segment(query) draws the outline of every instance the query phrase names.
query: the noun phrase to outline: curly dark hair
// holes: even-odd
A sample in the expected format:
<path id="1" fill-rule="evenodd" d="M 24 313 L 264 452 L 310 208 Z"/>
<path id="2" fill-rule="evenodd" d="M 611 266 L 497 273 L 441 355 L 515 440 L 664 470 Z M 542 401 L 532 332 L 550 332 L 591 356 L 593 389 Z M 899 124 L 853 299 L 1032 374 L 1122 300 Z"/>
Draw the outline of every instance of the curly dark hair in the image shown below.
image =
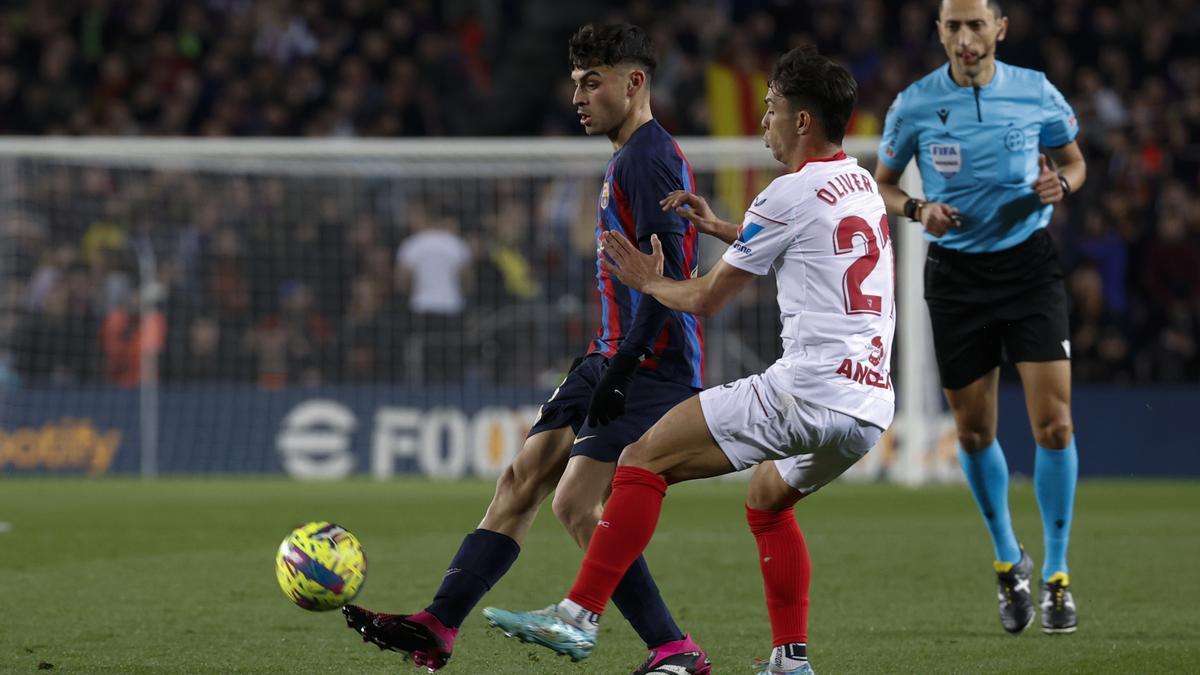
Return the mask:
<path id="1" fill-rule="evenodd" d="M 774 93 L 787 99 L 793 108 L 807 110 L 819 121 L 829 142 L 841 144 L 857 98 L 857 83 L 847 70 L 827 57 L 817 54 L 815 47 L 804 45 L 793 49 L 780 58 L 772 70 L 769 80 L 769 86 Z"/>
<path id="2" fill-rule="evenodd" d="M 569 61 L 572 69 L 584 69 L 600 65 L 613 66 L 624 63 L 635 63 L 643 68 L 648 78 L 652 78 L 657 64 L 652 43 L 646 32 L 640 27 L 629 24 L 614 24 L 599 26 L 588 24 L 580 28 L 569 41 Z"/>

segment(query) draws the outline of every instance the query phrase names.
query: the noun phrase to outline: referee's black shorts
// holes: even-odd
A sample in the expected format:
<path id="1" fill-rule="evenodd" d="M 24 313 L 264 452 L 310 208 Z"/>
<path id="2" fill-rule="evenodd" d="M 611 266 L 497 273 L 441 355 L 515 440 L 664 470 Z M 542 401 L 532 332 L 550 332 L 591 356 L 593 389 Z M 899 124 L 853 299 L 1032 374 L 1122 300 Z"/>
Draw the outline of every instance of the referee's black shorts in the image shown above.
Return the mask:
<path id="1" fill-rule="evenodd" d="M 1070 358 L 1067 296 L 1062 273 L 1051 237 L 1043 227 L 1016 247 L 992 253 L 962 253 L 933 244 L 929 246 L 925 268 L 925 296 L 931 317 L 936 357 L 943 388 L 953 390 L 967 386 L 999 365 L 1004 354 L 1012 363 L 1054 361 Z"/>

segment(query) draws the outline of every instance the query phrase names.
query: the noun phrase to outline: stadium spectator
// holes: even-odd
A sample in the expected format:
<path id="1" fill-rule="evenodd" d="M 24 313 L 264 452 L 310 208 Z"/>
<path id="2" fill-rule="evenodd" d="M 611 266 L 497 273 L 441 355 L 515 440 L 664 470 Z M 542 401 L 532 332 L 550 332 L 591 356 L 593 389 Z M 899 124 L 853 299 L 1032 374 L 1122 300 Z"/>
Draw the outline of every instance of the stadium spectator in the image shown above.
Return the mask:
<path id="1" fill-rule="evenodd" d="M 1133 379 L 1131 346 L 1127 337 L 1128 331 L 1122 316 L 1105 303 L 1105 283 L 1101 272 L 1094 265 L 1086 264 L 1074 270 L 1068 281 L 1070 291 L 1075 300 L 1071 317 L 1072 331 L 1071 335 L 1073 376 L 1084 381 L 1107 380 L 1127 383 Z"/>
<path id="2" fill-rule="evenodd" d="M 227 382 L 245 378 L 246 369 L 242 355 L 242 347 L 231 338 L 216 317 L 209 315 L 197 316 L 180 328 L 183 335 L 173 335 L 168 331 L 169 344 L 164 365 L 163 378 L 168 381 L 179 382 L 212 381 Z"/>
<path id="3" fill-rule="evenodd" d="M 207 271 L 209 275 L 207 291 L 211 293 L 213 302 L 219 315 L 224 320 L 241 322 L 247 318 L 250 307 L 250 293 L 242 256 L 242 240 L 234 230 L 226 228 L 217 232 L 214 240 L 211 266 Z"/>
<path id="4" fill-rule="evenodd" d="M 503 305 L 517 304 L 532 300 L 541 294 L 541 287 L 536 277 L 534 266 L 525 251 L 529 249 L 529 235 L 527 229 L 531 221 L 528 209 L 515 199 L 507 199 L 499 205 L 489 228 L 489 240 L 486 245 L 486 266 L 496 288 L 501 289 L 501 293 L 492 295 L 491 299 Z"/>
<path id="5" fill-rule="evenodd" d="M 1159 381 L 1182 381 L 1195 382 L 1200 376 L 1196 364 L 1200 333 L 1200 249 L 1187 231 L 1183 214 L 1172 211 L 1160 215 L 1156 233 L 1145 246 L 1142 264 L 1142 283 L 1151 307 L 1149 333 L 1156 338 L 1149 341 L 1148 348 L 1150 378 Z"/>
<path id="6" fill-rule="evenodd" d="M 339 336 L 343 361 L 340 366 L 343 378 L 350 381 L 392 381 L 402 376 L 399 366 L 403 364 L 400 359 L 393 358 L 392 352 L 394 341 L 391 316 L 382 300 L 383 293 L 371 276 L 363 275 L 354 279 L 351 288 L 351 298 L 345 319 L 341 327 Z"/>
<path id="7" fill-rule="evenodd" d="M 433 378 L 460 379 L 463 373 L 464 320 L 467 304 L 465 289 L 472 286 L 472 263 L 474 256 L 468 243 L 460 236 L 458 224 L 453 218 L 432 216 L 422 205 L 413 205 L 408 211 L 408 224 L 412 234 L 401 243 L 396 258 L 396 286 L 400 294 L 407 297 L 413 337 L 406 349 L 406 369 L 410 377 L 423 381 Z"/>
<path id="8" fill-rule="evenodd" d="M 122 387 L 135 387 L 141 384 L 144 358 L 157 359 L 164 342 L 166 329 L 165 318 L 156 308 L 144 312 L 136 298 L 131 298 L 121 307 L 116 307 L 106 315 L 101 326 L 100 343 L 103 359 L 104 382 Z"/>
<path id="9" fill-rule="evenodd" d="M 76 385 L 90 381 L 96 372 L 98 351 L 87 338 L 95 332 L 95 323 L 89 307 L 73 307 L 67 285 L 57 282 L 47 290 L 38 309 L 27 312 L 14 340 L 15 369 L 24 382 L 31 384 Z"/>
<path id="10" fill-rule="evenodd" d="M 262 319 L 246 335 L 246 347 L 255 360 L 257 384 L 264 389 L 278 389 L 288 385 L 315 386 L 324 382 L 329 352 L 334 335 L 326 319 L 313 308 L 313 293 L 303 282 L 288 280 L 281 284 L 279 291 L 280 310 Z"/>

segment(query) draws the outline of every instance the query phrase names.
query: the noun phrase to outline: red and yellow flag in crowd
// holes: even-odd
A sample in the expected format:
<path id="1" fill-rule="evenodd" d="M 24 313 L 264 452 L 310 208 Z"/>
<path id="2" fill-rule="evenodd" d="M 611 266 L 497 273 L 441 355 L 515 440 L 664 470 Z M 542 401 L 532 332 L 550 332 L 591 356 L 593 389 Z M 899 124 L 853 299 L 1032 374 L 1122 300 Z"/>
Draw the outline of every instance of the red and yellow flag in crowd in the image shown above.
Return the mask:
<path id="1" fill-rule="evenodd" d="M 767 74 L 760 70 L 744 70 L 717 62 L 708 66 L 706 73 L 706 89 L 709 112 L 710 133 L 714 136 L 753 136 L 762 134 L 761 120 L 766 110 L 764 99 L 767 86 Z M 740 213 L 754 196 L 775 176 L 756 169 L 724 169 L 716 175 L 715 196 L 722 202 L 729 213 Z"/>

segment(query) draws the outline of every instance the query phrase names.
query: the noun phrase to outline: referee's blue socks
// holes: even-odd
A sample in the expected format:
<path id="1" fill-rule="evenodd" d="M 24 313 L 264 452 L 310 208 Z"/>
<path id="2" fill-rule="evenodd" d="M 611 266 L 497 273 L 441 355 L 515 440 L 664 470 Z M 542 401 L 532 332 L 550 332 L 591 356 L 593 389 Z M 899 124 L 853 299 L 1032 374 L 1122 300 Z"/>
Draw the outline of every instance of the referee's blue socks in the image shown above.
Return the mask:
<path id="1" fill-rule="evenodd" d="M 983 516 L 994 546 L 995 560 L 1002 563 L 1018 563 L 1021 558 L 1021 550 L 1013 530 L 1008 505 L 1008 471 L 1006 459 L 997 439 L 985 448 L 975 453 L 968 453 L 959 446 L 959 460 L 976 502 Z"/>
<path id="2" fill-rule="evenodd" d="M 1048 580 L 1057 573 L 1069 574 L 1066 557 L 1068 547 L 1078 469 L 1078 459 L 1074 435 L 1064 449 L 1049 449 L 1037 446 L 1034 475 L 1034 486 L 1043 524 L 1045 555 L 1042 570 L 1043 580 Z"/>

